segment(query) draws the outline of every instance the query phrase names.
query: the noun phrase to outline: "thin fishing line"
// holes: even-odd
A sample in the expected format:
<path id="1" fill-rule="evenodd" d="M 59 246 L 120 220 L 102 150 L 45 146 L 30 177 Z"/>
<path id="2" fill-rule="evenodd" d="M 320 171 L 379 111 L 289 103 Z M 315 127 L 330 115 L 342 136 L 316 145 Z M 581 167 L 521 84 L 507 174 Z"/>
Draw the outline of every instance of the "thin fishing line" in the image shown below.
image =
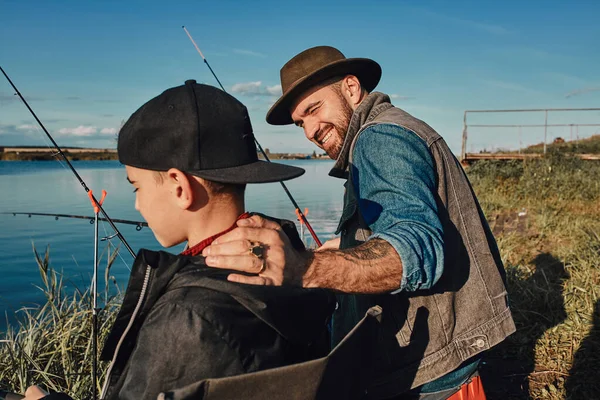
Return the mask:
<path id="1" fill-rule="evenodd" d="M 55 160 L 64 168 L 62 169 L 67 169 L 66 165 L 64 163 L 60 157 L 56 157 L 60 155 L 60 154 L 56 152 L 56 151 L 51 145 L 51 144 L 46 136 L 44 135 L 42 130 L 36 125 L 32 123 L 31 125 L 32 125 L 35 131 L 42 139 L 45 145 L 54 159 Z M 25 106 L 25 104 L 22 99 L 18 99 L 24 104 Z"/>
<path id="2" fill-rule="evenodd" d="M 108 247 L 112 246 L 117 253 L 118 256 L 121 260 L 127 269 L 131 272 L 131 268 L 128 263 L 124 260 L 120 253 L 121 253 L 117 247 L 112 244 L 112 238 L 110 238 L 106 240 L 107 244 Z M 106 224 L 102 220 L 102 226 L 105 233 L 105 237 L 109 237 L 110 236 L 106 228 Z"/>
<path id="3" fill-rule="evenodd" d="M 289 199 L 292 203 L 295 208 L 296 212 L 300 218 L 305 224 L 317 246 L 320 247 L 322 244 L 306 217 L 293 197 L 284 182 L 281 181 L 279 182 Z M 227 93 L 224 87 L 213 70 L 205 57 L 190 34 L 184 26 L 181 26 L 193 44 L 214 77 L 223 91 Z M 271 162 L 271 161 L 254 135 L 254 141 L 259 150 L 267 162 Z"/>
<path id="4" fill-rule="evenodd" d="M 88 194 L 90 190 L 71 163 L 40 120 L 17 88 L 0 65 L 0 70 L 13 88 L 39 125 L 46 134 L 78 180 L 81 185 Z M 133 258 L 135 258 L 135 253 L 129 245 L 116 226 L 112 221 L 104 209 L 93 195 L 90 194 L 90 198 L 97 204 L 98 208 L 102 213 L 116 233 Z"/>

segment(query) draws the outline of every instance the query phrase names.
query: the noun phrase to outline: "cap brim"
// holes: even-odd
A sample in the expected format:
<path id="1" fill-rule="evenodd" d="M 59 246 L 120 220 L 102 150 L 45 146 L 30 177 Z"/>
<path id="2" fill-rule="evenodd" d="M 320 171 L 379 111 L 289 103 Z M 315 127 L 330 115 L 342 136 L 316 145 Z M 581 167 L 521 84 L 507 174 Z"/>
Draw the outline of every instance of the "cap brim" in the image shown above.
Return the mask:
<path id="1" fill-rule="evenodd" d="M 366 90 L 370 92 L 376 87 L 380 80 L 382 71 L 380 65 L 373 60 L 365 58 L 350 58 L 336 61 L 326 65 L 320 69 L 296 82 L 275 102 L 266 115 L 266 120 L 269 124 L 276 125 L 287 125 L 293 123 L 290 112 L 293 101 L 304 92 L 311 87 L 330 78 L 337 76 L 350 75 L 355 75 Z"/>
<path id="2" fill-rule="evenodd" d="M 268 162 L 259 160 L 255 162 L 241 166 L 217 169 L 194 171 L 185 171 L 191 174 L 211 181 L 217 182 L 237 184 L 256 183 L 265 183 L 283 181 L 295 178 L 304 174 L 305 170 L 301 168 L 284 164 Z"/>

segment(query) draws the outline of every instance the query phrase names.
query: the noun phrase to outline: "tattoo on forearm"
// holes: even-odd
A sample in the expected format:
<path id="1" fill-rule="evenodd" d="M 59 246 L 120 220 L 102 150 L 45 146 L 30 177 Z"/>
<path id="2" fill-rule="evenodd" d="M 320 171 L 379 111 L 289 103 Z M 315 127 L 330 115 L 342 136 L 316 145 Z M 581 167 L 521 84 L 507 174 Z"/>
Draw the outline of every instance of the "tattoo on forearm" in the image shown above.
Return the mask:
<path id="1" fill-rule="evenodd" d="M 371 260 L 379 260 L 388 256 L 390 251 L 391 247 L 387 242 L 381 239 L 372 239 L 354 248 L 341 252 L 343 258 L 349 261 L 362 260 L 368 261 Z"/>
<path id="2" fill-rule="evenodd" d="M 315 253 L 303 277 L 303 286 L 308 287 L 316 287 L 327 288 L 347 293 L 384 293 L 397 289 L 400 285 L 402 274 L 402 263 L 399 256 L 392 246 L 385 240 L 376 238 L 368 241 L 352 249 L 338 250 L 328 250 Z"/>

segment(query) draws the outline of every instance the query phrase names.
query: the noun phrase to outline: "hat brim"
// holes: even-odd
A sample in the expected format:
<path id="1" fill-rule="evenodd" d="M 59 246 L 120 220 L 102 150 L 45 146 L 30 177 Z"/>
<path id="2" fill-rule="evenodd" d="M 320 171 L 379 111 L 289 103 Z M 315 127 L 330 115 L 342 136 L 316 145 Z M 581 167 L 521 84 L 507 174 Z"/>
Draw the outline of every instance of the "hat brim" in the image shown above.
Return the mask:
<path id="1" fill-rule="evenodd" d="M 365 89 L 370 92 L 376 87 L 380 80 L 382 71 L 380 65 L 373 60 L 365 58 L 350 58 L 333 62 L 324 66 L 318 70 L 293 83 L 288 89 L 273 105 L 267 113 L 266 120 L 270 125 L 287 125 L 293 123 L 290 111 L 292 104 L 300 95 L 311 87 L 330 78 L 337 76 L 352 75 L 356 76 Z"/>
<path id="2" fill-rule="evenodd" d="M 260 160 L 252 163 L 240 166 L 226 168 L 194 171 L 187 171 L 188 173 L 211 181 L 217 182 L 237 184 L 256 183 L 265 183 L 283 181 L 298 177 L 306 173 L 303 168 L 277 163 L 268 162 Z"/>

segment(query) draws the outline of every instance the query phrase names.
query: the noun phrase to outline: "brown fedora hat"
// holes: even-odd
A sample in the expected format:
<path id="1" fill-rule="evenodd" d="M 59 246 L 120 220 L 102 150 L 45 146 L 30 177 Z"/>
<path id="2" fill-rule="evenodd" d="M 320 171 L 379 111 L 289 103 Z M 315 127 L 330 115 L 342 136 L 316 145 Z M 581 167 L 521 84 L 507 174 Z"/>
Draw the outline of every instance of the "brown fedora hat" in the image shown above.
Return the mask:
<path id="1" fill-rule="evenodd" d="M 381 77 L 381 67 L 377 62 L 366 58 L 346 58 L 338 49 L 328 46 L 319 46 L 305 50 L 294 57 L 281 68 L 280 75 L 283 94 L 270 109 L 266 116 L 266 121 L 273 125 L 285 125 L 293 123 L 290 112 L 291 103 L 300 95 L 308 89 L 332 77 L 346 75 L 353 75 L 357 77 L 364 88 L 370 92 L 375 88 Z"/>

